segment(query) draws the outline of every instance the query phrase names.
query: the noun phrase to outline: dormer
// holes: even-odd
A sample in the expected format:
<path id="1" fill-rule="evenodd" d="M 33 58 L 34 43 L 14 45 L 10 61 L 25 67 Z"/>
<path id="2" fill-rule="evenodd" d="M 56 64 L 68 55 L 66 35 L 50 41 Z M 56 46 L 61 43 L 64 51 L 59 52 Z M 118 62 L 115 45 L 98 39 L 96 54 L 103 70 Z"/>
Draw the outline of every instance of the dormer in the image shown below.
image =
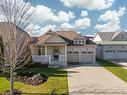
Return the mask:
<path id="1" fill-rule="evenodd" d="M 74 40 L 74 44 L 86 44 L 86 40 L 87 40 L 85 37 L 80 34 L 76 35 L 78 36 L 75 36 L 73 40 Z"/>

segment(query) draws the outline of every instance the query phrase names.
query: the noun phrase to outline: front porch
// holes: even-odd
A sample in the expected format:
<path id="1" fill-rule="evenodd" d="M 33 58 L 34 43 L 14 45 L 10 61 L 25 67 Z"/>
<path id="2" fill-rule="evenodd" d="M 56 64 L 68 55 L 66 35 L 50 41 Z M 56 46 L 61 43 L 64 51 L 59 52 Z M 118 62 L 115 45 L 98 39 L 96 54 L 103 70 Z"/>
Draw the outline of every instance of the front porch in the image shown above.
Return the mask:
<path id="1" fill-rule="evenodd" d="M 67 45 L 65 44 L 46 44 L 43 46 L 39 46 L 35 47 L 38 48 L 35 50 L 37 50 L 35 54 L 33 56 L 33 61 L 36 62 L 42 62 L 40 63 L 44 64 L 48 63 L 50 67 L 51 66 L 55 66 L 53 65 L 58 66 L 66 66 L 67 64 Z"/>

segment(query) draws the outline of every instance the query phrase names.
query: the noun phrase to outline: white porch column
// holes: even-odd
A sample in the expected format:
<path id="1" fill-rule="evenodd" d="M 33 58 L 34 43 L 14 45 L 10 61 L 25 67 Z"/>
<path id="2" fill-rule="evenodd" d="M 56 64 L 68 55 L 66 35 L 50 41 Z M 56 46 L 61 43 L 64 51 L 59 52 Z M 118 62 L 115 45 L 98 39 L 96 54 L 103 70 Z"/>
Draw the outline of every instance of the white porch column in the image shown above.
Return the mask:
<path id="1" fill-rule="evenodd" d="M 47 61 L 48 59 L 49 64 L 51 62 L 50 57 L 51 56 L 47 56 L 47 45 L 45 45 L 45 57 Z"/>
<path id="2" fill-rule="evenodd" d="M 67 45 L 65 45 L 65 60 L 67 63 Z"/>
<path id="3" fill-rule="evenodd" d="M 47 45 L 45 45 L 45 55 L 47 55 Z"/>

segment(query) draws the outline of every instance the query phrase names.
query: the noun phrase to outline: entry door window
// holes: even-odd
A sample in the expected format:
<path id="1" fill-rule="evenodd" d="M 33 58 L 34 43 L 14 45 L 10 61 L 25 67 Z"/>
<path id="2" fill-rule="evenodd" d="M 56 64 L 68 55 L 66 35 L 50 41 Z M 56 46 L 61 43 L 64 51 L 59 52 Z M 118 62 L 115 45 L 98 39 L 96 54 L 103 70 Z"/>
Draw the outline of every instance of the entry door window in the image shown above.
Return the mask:
<path id="1" fill-rule="evenodd" d="M 60 49 L 58 47 L 54 47 L 53 50 L 53 57 L 56 61 L 57 60 L 59 59 Z"/>

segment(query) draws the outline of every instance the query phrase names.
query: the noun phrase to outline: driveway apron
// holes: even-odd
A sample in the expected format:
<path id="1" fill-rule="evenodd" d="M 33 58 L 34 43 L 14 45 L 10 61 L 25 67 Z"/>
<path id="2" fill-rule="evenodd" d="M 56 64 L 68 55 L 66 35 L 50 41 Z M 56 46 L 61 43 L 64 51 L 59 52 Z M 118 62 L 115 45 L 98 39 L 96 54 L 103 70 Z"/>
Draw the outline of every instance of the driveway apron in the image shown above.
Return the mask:
<path id="1" fill-rule="evenodd" d="M 108 71 L 103 67 L 100 66 L 96 63 L 92 64 L 89 64 L 75 65 L 68 66 L 66 69 L 68 72 L 68 81 L 69 91 L 69 95 L 127 95 L 127 83 L 122 80 Z"/>

